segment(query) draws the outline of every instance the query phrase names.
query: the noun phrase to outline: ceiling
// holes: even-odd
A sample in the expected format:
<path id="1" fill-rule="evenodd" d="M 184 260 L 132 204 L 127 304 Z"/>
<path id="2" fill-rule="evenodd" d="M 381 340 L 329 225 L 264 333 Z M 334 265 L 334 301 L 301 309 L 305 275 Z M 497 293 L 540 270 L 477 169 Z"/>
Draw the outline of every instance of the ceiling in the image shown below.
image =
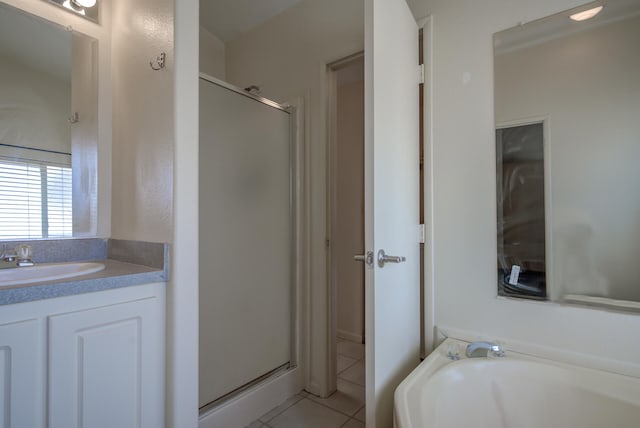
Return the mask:
<path id="1" fill-rule="evenodd" d="M 303 0 L 200 0 L 200 25 L 208 31 L 226 43 L 233 40 L 240 35 L 258 26 Z M 426 11 L 422 0 L 406 0 L 416 18 L 424 16 Z"/>
<path id="2" fill-rule="evenodd" d="M 290 7 L 300 2 L 302 0 L 200 0 L 200 25 L 226 43 L 267 21 Z"/>

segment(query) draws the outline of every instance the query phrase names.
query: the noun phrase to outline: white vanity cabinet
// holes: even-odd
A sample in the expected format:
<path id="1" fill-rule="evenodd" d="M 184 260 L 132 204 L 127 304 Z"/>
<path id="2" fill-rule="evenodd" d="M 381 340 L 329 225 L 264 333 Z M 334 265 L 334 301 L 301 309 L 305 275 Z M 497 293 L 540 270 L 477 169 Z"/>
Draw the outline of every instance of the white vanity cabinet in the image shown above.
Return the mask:
<path id="1" fill-rule="evenodd" d="M 1 372 L 8 364 L 0 358 L 0 371 L 5 388 L 0 393 L 0 428 L 44 427 L 55 428 L 89 427 L 94 428 L 155 428 L 164 426 L 165 370 L 165 284 L 155 283 L 7 306 L 11 310 L 29 314 L 28 320 L 2 324 L 6 314 L 0 315 L 0 356 L 10 347 L 10 374 Z"/>
<path id="2" fill-rule="evenodd" d="M 44 415 L 43 388 L 44 384 L 43 355 L 42 340 L 38 319 L 21 319 L 8 322 L 0 319 L 0 427 L 4 428 L 15 427 L 37 427 L 43 425 Z"/>

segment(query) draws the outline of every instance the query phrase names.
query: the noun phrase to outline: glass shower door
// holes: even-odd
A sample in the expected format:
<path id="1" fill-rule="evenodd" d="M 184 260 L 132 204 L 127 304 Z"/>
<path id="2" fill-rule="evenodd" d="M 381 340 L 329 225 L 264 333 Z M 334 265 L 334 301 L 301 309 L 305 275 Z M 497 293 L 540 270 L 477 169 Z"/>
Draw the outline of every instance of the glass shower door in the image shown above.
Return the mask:
<path id="1" fill-rule="evenodd" d="M 293 227 L 291 181 L 291 112 L 276 104 L 248 95 L 225 84 L 201 77 L 200 82 L 200 176 L 199 180 L 200 280 L 199 288 L 200 334 L 200 407 L 208 406 L 276 370 L 289 366 L 292 354 L 293 285 L 292 260 Z"/>

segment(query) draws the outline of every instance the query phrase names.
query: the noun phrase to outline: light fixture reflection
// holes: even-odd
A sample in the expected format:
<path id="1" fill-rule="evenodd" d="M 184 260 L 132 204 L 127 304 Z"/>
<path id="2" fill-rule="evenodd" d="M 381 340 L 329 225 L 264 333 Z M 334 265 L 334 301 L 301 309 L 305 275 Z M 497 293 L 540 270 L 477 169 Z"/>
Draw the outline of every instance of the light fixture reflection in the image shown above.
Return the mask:
<path id="1" fill-rule="evenodd" d="M 600 6 L 590 9 L 570 15 L 570 19 L 574 20 L 575 21 L 582 21 L 587 20 L 594 17 L 595 16 L 603 9 L 603 6 Z"/>
<path id="2" fill-rule="evenodd" d="M 79 14 L 84 15 L 85 15 L 85 11 L 83 7 L 73 0 L 66 0 L 63 2 L 63 6 L 68 9 Z"/>
<path id="3" fill-rule="evenodd" d="M 90 8 L 94 6 L 95 6 L 97 0 L 70 0 L 81 6 L 85 8 Z"/>

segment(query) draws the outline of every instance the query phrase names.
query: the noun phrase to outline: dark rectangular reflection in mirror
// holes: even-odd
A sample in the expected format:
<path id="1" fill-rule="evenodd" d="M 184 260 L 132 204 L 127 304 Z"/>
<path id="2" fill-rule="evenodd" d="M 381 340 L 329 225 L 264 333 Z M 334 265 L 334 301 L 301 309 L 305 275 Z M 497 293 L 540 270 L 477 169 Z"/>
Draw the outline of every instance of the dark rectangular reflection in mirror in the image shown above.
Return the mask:
<path id="1" fill-rule="evenodd" d="M 496 132 L 497 178 L 498 246 L 498 295 L 546 299 L 545 236 L 543 122 L 498 128 Z"/>

